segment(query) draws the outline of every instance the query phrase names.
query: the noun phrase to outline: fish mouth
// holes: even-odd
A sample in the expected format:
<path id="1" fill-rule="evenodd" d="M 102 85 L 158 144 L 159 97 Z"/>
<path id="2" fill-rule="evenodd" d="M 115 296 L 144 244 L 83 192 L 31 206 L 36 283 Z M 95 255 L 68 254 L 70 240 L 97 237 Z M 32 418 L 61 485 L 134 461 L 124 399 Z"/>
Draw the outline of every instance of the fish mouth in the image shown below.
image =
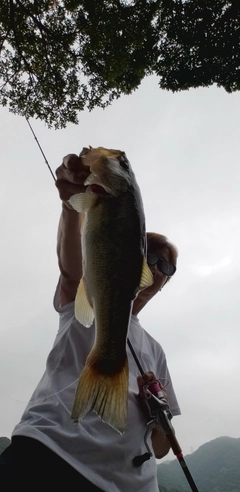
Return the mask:
<path id="1" fill-rule="evenodd" d="M 111 196 L 111 194 L 105 190 L 105 188 L 100 185 L 96 184 L 91 184 L 90 187 L 91 191 L 96 194 L 103 196 Z"/>

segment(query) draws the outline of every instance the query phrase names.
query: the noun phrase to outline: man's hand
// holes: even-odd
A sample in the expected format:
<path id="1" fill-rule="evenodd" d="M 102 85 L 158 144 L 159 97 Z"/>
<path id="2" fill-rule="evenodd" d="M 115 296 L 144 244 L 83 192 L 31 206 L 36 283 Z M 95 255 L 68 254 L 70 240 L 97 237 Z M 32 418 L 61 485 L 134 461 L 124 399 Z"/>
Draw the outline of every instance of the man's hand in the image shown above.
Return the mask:
<path id="1" fill-rule="evenodd" d="M 153 372 L 149 371 L 140 376 L 137 377 L 137 381 L 139 392 L 137 396 L 137 398 L 142 409 L 142 410 L 146 417 L 148 421 L 150 420 L 151 416 L 149 410 L 148 402 L 146 394 L 144 391 L 144 386 L 147 386 L 152 382 L 156 380 L 156 378 Z"/>
<path id="2" fill-rule="evenodd" d="M 81 153 L 79 157 L 74 154 L 69 154 L 63 158 L 63 163 L 57 168 L 56 173 L 57 179 L 55 184 L 58 189 L 60 198 L 67 207 L 71 209 L 72 208 L 68 201 L 72 195 L 79 193 L 84 193 L 87 187 L 83 185 L 90 172 L 89 167 L 84 165 L 81 160 Z"/>
<path id="3" fill-rule="evenodd" d="M 168 454 L 171 448 L 170 442 L 162 428 L 159 426 L 155 428 L 153 428 L 151 437 L 152 443 L 153 448 L 155 456 L 158 460 L 162 458 Z"/>
<path id="4" fill-rule="evenodd" d="M 140 398 L 141 396 L 145 396 L 141 393 L 143 392 L 143 387 L 154 381 L 156 381 L 157 378 L 156 377 L 152 371 L 149 371 L 140 376 L 138 376 L 137 380 L 139 391 Z"/>

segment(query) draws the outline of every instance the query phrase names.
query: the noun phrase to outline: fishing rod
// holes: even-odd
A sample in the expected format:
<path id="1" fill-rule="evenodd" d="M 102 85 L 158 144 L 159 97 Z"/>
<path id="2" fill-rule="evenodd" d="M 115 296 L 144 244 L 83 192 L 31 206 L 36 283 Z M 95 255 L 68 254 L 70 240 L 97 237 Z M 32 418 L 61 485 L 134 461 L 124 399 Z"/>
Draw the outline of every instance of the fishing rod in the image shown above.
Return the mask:
<path id="1" fill-rule="evenodd" d="M 151 458 L 152 453 L 147 443 L 147 437 L 148 431 L 152 428 L 153 424 L 157 424 L 161 426 L 165 434 L 168 439 L 174 454 L 178 460 L 187 480 L 192 492 L 199 492 L 183 456 L 183 453 L 175 435 L 170 419 L 172 417 L 167 401 L 160 385 L 159 381 L 154 381 L 147 384 L 142 388 L 146 396 L 149 412 L 151 418 L 147 425 L 147 429 L 144 440 L 148 452 L 143 455 L 137 456 L 133 459 L 134 466 L 140 466 L 145 461 Z M 142 376 L 144 376 L 144 372 L 142 367 L 130 341 L 128 337 L 127 342 L 134 359 Z"/>
<path id="2" fill-rule="evenodd" d="M 40 144 L 32 127 L 30 123 L 28 118 L 25 115 L 25 118 L 30 129 L 38 146 L 46 164 L 54 180 L 55 182 L 56 180 L 56 179 L 50 166 L 46 157 Z"/>

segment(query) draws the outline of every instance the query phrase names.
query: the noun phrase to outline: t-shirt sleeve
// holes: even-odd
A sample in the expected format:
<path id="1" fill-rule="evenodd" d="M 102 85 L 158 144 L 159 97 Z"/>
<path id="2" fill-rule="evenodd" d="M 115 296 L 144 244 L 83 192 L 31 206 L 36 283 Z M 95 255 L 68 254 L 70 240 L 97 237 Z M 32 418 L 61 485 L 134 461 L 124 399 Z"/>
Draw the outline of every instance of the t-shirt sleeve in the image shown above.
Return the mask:
<path id="1" fill-rule="evenodd" d="M 66 311 L 71 310 L 74 303 L 75 302 L 71 302 L 63 306 L 61 305 L 60 292 L 60 276 L 59 279 L 54 296 L 53 301 L 53 305 L 56 311 L 61 314 L 62 313 L 63 313 Z"/>
<path id="2" fill-rule="evenodd" d="M 159 358 L 158 357 L 157 367 L 157 371 L 156 375 L 160 381 L 167 395 L 170 409 L 173 416 L 180 415 L 181 411 L 176 397 L 167 363 L 166 357 L 164 352 L 163 351 L 160 346 L 159 351 L 161 350 L 162 352 Z"/>

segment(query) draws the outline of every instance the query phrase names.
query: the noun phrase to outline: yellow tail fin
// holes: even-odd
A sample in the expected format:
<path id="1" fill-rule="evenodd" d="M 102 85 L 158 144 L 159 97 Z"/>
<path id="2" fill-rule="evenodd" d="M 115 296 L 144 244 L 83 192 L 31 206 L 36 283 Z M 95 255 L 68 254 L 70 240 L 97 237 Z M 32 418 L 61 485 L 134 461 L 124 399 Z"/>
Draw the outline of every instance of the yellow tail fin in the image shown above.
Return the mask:
<path id="1" fill-rule="evenodd" d="M 128 363 L 126 358 L 126 362 L 121 371 L 115 374 L 111 375 L 102 374 L 96 371 L 94 364 L 85 366 L 80 376 L 75 396 L 72 412 L 72 419 L 76 422 L 84 418 L 90 410 L 95 411 L 103 421 L 111 426 L 121 434 L 123 434 L 125 430 L 127 422 L 128 383 Z"/>

